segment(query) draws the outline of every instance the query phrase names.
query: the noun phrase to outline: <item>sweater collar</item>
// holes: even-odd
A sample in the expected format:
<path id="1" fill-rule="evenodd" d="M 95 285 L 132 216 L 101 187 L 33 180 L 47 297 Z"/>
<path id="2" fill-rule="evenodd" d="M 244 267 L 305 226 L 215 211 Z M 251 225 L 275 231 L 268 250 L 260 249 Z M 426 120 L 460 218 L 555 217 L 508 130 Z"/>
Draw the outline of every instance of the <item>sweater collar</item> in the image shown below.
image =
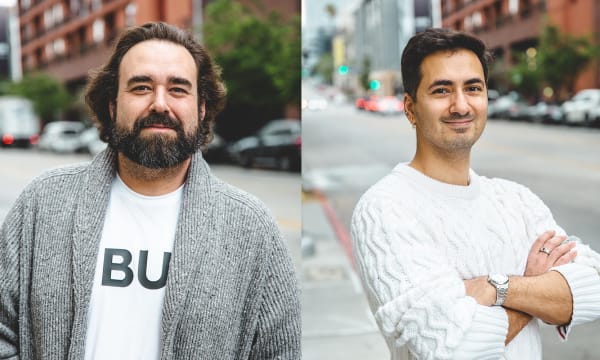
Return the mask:
<path id="1" fill-rule="evenodd" d="M 449 198 L 456 198 L 468 200 L 476 198 L 480 192 L 480 177 L 471 168 L 469 171 L 470 183 L 466 186 L 457 185 L 445 183 L 432 178 L 413 168 L 407 163 L 400 163 L 393 169 L 392 173 L 406 178 L 413 183 L 433 193 Z"/>

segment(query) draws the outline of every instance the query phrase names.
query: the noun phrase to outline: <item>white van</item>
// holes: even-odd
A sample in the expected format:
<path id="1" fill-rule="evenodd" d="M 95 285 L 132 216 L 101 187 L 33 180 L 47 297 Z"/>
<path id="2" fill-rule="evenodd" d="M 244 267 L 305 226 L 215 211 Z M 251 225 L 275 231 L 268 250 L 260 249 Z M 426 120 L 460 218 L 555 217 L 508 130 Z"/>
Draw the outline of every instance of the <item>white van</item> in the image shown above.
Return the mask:
<path id="1" fill-rule="evenodd" d="M 2 147 L 13 146 L 27 147 L 37 144 L 39 140 L 40 122 L 34 111 L 33 106 L 30 100 L 23 98 L 11 96 L 2 96 L 0 99 L 0 144 Z"/>

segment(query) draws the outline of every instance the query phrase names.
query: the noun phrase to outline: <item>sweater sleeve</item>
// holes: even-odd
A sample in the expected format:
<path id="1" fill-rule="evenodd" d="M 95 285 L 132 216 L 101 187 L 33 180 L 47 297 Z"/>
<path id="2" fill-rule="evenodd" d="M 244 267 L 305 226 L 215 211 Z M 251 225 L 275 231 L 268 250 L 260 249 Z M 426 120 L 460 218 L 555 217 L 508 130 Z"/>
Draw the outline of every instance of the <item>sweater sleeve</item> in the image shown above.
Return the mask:
<path id="1" fill-rule="evenodd" d="M 19 298 L 19 252 L 21 228 L 23 208 L 22 202 L 18 201 L 9 212 L 0 230 L 0 359 L 18 359 L 18 346 L 19 340 L 18 336 L 19 330 L 18 326 Z"/>
<path id="2" fill-rule="evenodd" d="M 270 247 L 264 257 L 265 265 L 264 283 L 257 327 L 249 359 L 258 360 L 296 360 L 301 358 L 301 333 L 299 289 L 292 261 L 280 233 L 273 223 L 273 229 L 270 235 Z"/>
<path id="3" fill-rule="evenodd" d="M 569 333 L 573 326 L 600 318 L 600 255 L 576 237 L 569 237 L 569 239 L 577 242 L 577 256 L 572 263 L 552 268 L 551 270 L 558 271 L 566 280 L 570 288 L 573 301 L 573 311 L 571 320 L 568 325 L 555 327 L 562 340 L 566 340 Z M 529 209 L 528 213 L 532 241 L 545 231 L 554 229 L 560 234 L 567 234 L 555 221 L 549 208 L 534 194 L 526 188 L 522 192 L 522 199 Z"/>
<path id="4" fill-rule="evenodd" d="M 404 211 L 391 201 L 363 197 L 355 209 L 352 221 L 352 233 L 354 254 L 358 270 L 373 313 L 381 331 L 385 337 L 392 352 L 403 346 L 407 346 L 409 351 L 419 359 L 499 359 L 505 351 L 504 343 L 508 327 L 508 317 L 502 308 L 489 308 L 478 305 L 474 299 L 466 295 L 462 278 L 438 249 L 427 232 L 408 211 Z"/>

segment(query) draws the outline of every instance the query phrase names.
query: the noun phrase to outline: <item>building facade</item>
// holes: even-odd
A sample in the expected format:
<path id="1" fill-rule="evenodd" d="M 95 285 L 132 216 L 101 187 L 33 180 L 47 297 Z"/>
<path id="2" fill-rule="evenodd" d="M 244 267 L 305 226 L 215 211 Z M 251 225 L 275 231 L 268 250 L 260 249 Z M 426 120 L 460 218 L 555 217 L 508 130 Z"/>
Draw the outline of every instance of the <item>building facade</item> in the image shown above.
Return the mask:
<path id="1" fill-rule="evenodd" d="M 380 95 L 395 95 L 401 92 L 401 74 L 400 70 L 401 56 L 403 50 L 408 41 L 414 34 L 432 26 L 438 25 L 435 21 L 436 8 L 435 1 L 427 0 L 362 0 L 354 12 L 354 26 L 351 40 L 354 44 L 347 46 L 354 49 L 352 61 L 357 74 L 363 72 L 365 63 L 369 63 L 369 78 L 375 81 L 377 87 L 371 90 Z"/>
<path id="2" fill-rule="evenodd" d="M 41 70 L 64 82 L 72 90 L 84 85 L 89 71 L 100 66 L 107 60 L 111 50 L 112 43 L 121 30 L 129 26 L 141 24 L 150 21 L 163 21 L 187 29 L 199 31 L 202 19 L 203 9 L 211 0 L 180 0 L 176 1 L 164 0 L 18 0 L 21 44 L 21 60 L 24 73 Z M 260 2 L 245 0 L 255 11 L 267 13 L 273 11 L 281 13 L 284 17 L 301 12 L 299 0 L 278 1 L 272 0 L 264 0 Z"/>
<path id="3" fill-rule="evenodd" d="M 495 57 L 503 60 L 507 67 L 514 63 L 517 54 L 526 52 L 530 48 L 535 48 L 538 44 L 541 31 L 546 23 L 557 26 L 562 32 L 575 36 L 587 36 L 593 43 L 598 43 L 600 31 L 600 0 L 441 0 L 442 22 L 443 27 L 470 32 L 481 38 L 494 53 Z M 593 64 L 581 74 L 576 83 L 576 89 L 600 87 L 600 78 L 597 64 Z"/>

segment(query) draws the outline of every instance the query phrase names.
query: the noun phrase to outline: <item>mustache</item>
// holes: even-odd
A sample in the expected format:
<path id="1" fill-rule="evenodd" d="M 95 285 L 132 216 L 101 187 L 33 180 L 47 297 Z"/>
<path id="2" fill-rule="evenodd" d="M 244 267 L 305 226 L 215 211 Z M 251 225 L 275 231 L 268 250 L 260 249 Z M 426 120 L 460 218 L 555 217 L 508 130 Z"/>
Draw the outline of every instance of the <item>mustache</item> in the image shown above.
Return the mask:
<path id="1" fill-rule="evenodd" d="M 440 120 L 444 122 L 461 121 L 471 121 L 475 119 L 475 115 L 471 114 L 462 115 L 454 113 L 452 115 L 440 118 L 442 119 Z"/>
<path id="2" fill-rule="evenodd" d="M 133 126 L 133 133 L 139 134 L 143 128 L 158 125 L 170 128 L 175 130 L 178 132 L 183 131 L 181 124 L 175 119 L 171 117 L 164 113 L 152 113 L 149 115 L 141 118 L 136 121 Z"/>

